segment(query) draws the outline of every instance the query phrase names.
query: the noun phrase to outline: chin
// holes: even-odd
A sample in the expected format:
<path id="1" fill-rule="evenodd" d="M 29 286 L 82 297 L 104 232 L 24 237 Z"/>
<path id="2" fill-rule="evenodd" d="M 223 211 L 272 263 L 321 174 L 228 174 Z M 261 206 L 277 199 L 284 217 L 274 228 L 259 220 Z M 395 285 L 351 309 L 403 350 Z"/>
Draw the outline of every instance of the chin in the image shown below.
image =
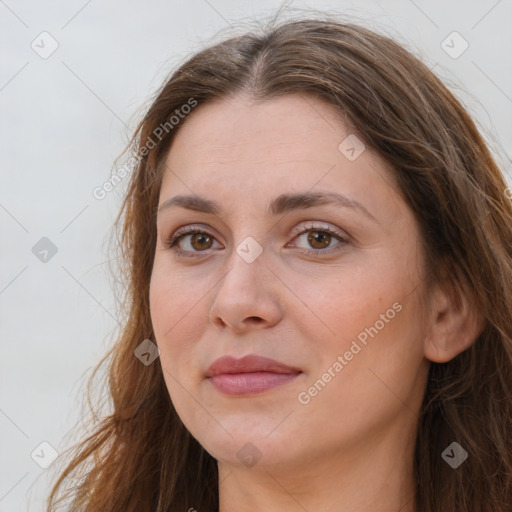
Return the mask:
<path id="1" fill-rule="evenodd" d="M 243 468 L 264 468 L 269 469 L 284 464 L 288 464 L 300 457 L 296 450 L 303 448 L 302 444 L 291 442 L 292 436 L 283 431 L 278 433 L 270 428 L 240 422 L 238 425 L 225 426 L 231 435 L 226 434 L 212 437 L 210 432 L 203 432 L 204 436 L 195 437 L 207 452 L 220 462 Z"/>

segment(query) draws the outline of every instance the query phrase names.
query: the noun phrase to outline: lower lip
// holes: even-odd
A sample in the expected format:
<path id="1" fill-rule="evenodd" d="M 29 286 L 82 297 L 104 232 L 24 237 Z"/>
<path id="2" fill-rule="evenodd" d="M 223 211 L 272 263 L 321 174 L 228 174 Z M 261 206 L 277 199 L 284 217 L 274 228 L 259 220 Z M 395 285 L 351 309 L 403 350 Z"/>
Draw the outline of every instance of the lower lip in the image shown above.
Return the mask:
<path id="1" fill-rule="evenodd" d="M 256 372 L 252 373 L 230 374 L 223 374 L 211 377 L 208 379 L 217 390 L 225 394 L 232 395 L 243 395 L 259 393 L 266 391 L 289 382 L 297 377 L 300 373 L 282 374 L 267 372 Z"/>

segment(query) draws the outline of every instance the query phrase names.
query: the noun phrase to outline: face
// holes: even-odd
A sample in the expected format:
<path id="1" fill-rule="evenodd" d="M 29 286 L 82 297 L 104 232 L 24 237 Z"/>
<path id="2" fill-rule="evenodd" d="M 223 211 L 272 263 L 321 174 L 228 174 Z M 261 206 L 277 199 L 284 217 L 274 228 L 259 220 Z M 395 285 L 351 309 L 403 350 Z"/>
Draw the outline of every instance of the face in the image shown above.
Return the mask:
<path id="1" fill-rule="evenodd" d="M 291 95 L 258 103 L 243 95 L 200 106 L 181 127 L 168 154 L 161 190 L 157 220 L 158 235 L 150 289 L 151 316 L 165 381 L 175 409 L 190 432 L 213 457 L 226 464 L 264 467 L 293 465 L 343 453 L 348 457 L 358 448 L 387 436 L 402 439 L 413 427 L 411 422 L 423 396 L 427 370 L 423 349 L 423 320 L 419 297 L 424 276 L 417 223 L 394 186 L 385 162 L 369 148 L 363 149 L 331 106 L 313 98 Z M 216 366 L 217 375 L 212 377 L 211 364 L 226 356 L 236 359 Z M 197 202 L 169 201 L 177 196 L 192 196 Z M 271 364 L 255 358 L 238 359 L 253 355 L 275 360 Z"/>

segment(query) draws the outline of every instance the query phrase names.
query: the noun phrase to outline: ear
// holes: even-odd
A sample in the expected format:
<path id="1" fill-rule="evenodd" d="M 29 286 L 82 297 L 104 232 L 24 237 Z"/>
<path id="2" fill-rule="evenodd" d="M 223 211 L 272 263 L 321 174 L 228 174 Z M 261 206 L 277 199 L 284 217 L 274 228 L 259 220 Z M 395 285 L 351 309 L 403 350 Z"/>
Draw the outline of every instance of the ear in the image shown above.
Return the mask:
<path id="1" fill-rule="evenodd" d="M 430 307 L 426 337 L 424 341 L 424 356 L 432 362 L 444 363 L 449 361 L 470 347 L 482 332 L 485 326 L 485 319 L 479 309 L 472 293 L 467 287 L 463 289 L 459 288 L 455 289 L 453 285 L 448 284 L 446 280 L 444 286 L 436 285 L 432 291 L 430 298 Z"/>

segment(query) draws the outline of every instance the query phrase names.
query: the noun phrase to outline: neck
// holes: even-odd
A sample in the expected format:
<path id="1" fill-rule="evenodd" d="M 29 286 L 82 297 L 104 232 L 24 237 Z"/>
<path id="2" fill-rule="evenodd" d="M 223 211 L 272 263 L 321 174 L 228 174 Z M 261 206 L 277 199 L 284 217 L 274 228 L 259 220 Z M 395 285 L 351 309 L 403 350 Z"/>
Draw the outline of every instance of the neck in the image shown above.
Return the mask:
<path id="1" fill-rule="evenodd" d="M 229 465 L 219 460 L 219 512 L 282 512 L 300 512 L 318 510 L 325 512 L 337 511 L 352 512 L 416 512 L 415 495 L 416 482 L 413 477 L 414 440 L 409 433 L 412 425 L 402 425 L 383 433 L 377 433 L 370 441 L 367 437 L 364 442 L 335 452 L 316 454 L 308 459 L 258 467 L 258 463 L 251 468 Z"/>

